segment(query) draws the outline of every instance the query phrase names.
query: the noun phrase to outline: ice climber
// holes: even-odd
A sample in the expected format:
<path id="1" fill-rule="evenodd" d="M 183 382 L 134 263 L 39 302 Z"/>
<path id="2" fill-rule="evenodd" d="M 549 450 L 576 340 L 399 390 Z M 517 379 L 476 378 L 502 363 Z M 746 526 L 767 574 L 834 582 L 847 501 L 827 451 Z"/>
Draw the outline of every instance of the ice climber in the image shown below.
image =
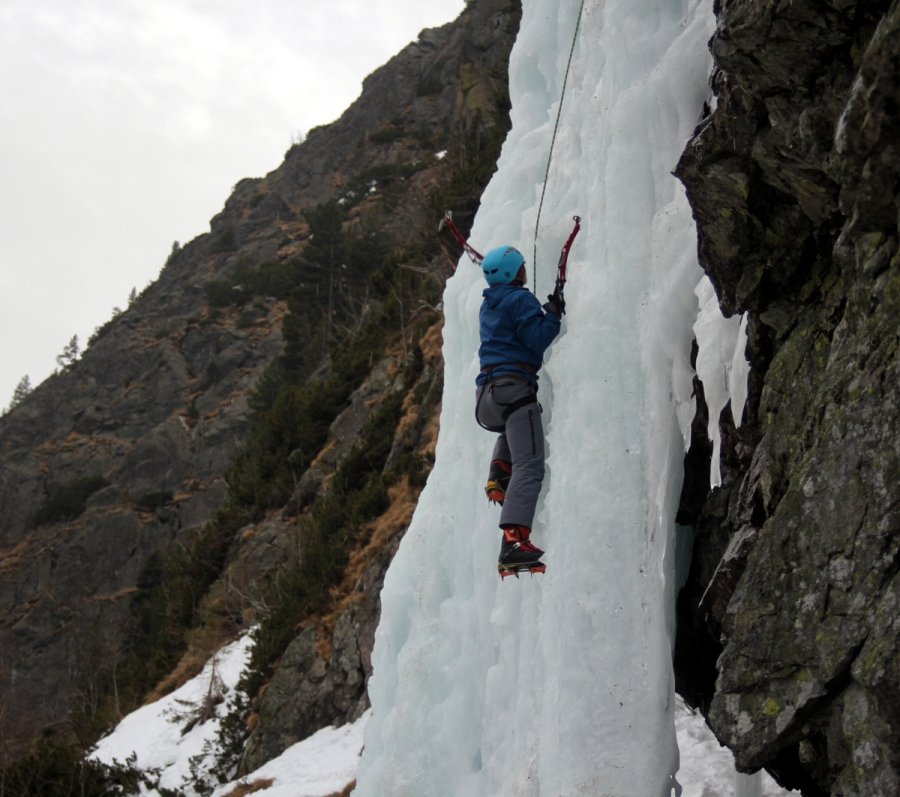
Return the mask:
<path id="1" fill-rule="evenodd" d="M 500 520 L 502 536 L 498 565 L 501 575 L 514 574 L 521 569 L 543 572 L 543 566 L 536 567 L 543 552 L 530 541 L 532 524 L 544 474 L 545 447 L 540 406 L 537 401 L 538 375 L 545 350 L 559 333 L 565 303 L 560 291 L 555 291 L 544 305 L 526 288 L 527 276 L 524 256 L 512 246 L 502 246 L 489 251 L 481 263 L 488 286 L 484 291 L 480 314 L 480 372 L 476 381 L 476 419 L 483 428 L 499 434 L 493 448 L 486 491 L 488 499 L 502 506 Z"/>

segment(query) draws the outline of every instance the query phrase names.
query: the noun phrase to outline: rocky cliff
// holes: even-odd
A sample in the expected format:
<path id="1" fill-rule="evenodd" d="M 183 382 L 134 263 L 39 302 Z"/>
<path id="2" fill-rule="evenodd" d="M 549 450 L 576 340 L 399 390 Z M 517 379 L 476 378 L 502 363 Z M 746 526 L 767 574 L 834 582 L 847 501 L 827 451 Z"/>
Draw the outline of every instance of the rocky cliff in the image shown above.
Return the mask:
<path id="1" fill-rule="evenodd" d="M 508 124 L 507 59 L 518 26 L 519 4 L 508 0 L 478 0 L 450 25 L 427 31 L 366 80 L 361 95 L 342 117 L 289 150 L 282 165 L 264 178 L 241 180 L 206 234 L 173 252 L 158 278 L 128 309 L 100 329 L 80 359 L 42 384 L 0 421 L 0 728 L 6 765 L 40 735 L 89 745 L 92 732 L 131 707 L 167 669 L 177 669 L 170 683 L 190 672 L 226 637 L 259 622 L 267 632 L 258 657 L 253 699 L 283 654 L 282 673 L 299 672 L 316 700 L 285 721 L 270 707 L 286 674 L 279 675 L 252 719 L 254 737 L 248 757 L 262 761 L 299 736 L 357 714 L 364 704 L 365 669 L 376 613 L 378 587 L 395 537 L 402 532 L 428 470 L 440 392 L 438 296 L 457 253 L 442 250 L 434 233 L 443 208 L 454 206 L 465 226 L 491 173 Z M 333 558 L 314 561 L 325 527 L 340 535 Z M 280 452 L 266 456 L 265 437 Z M 322 576 L 312 587 L 310 568 Z"/>
<path id="2" fill-rule="evenodd" d="M 900 548 L 900 415 L 898 211 L 900 207 L 900 4 L 893 2 L 731 0 L 717 3 L 718 27 L 712 42 L 714 109 L 698 128 L 676 170 L 687 189 L 698 226 L 700 262 L 716 287 L 724 314 L 748 313 L 749 398 L 743 419 L 722 415 L 724 483 L 719 491 L 696 490 L 708 473 L 702 458 L 690 463 L 681 520 L 696 525 L 691 578 L 680 599 L 676 670 L 680 691 L 702 708 L 719 739 L 733 750 L 741 770 L 768 767 L 783 783 L 808 795 L 892 795 L 900 793 L 900 655 L 898 648 L 898 552 Z"/>

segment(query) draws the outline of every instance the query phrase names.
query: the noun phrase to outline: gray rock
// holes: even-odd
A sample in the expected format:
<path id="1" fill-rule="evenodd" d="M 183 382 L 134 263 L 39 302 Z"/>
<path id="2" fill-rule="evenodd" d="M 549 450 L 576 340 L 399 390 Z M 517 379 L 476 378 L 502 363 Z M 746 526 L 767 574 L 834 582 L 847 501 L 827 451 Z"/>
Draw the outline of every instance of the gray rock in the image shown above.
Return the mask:
<path id="1" fill-rule="evenodd" d="M 737 1 L 719 6 L 719 26 L 714 38 L 716 111 L 699 126 L 676 171 L 686 185 L 698 224 L 702 265 L 715 284 L 725 313 L 749 311 L 751 380 L 746 422 L 739 432 L 724 428 L 724 487 L 696 514 L 695 564 L 681 604 L 678 647 L 705 655 L 702 680 L 682 676 L 720 740 L 733 750 L 740 770 L 768 767 L 781 782 L 809 794 L 884 795 L 897 793 L 897 625 L 890 615 L 900 554 L 898 483 L 900 475 L 900 365 L 897 358 L 900 269 L 898 222 L 900 174 L 900 117 L 896 100 L 900 63 L 900 7 L 895 3 L 829 2 L 757 3 Z M 679 667 L 692 666 L 686 654 Z"/>

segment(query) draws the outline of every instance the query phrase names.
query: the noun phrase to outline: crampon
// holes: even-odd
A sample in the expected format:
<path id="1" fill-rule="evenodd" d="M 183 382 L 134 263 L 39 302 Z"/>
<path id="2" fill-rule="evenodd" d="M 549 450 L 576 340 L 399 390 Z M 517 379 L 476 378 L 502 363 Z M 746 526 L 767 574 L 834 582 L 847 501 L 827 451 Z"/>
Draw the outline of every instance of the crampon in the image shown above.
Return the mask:
<path id="1" fill-rule="evenodd" d="M 499 576 L 503 580 L 510 576 L 514 576 L 519 579 L 519 573 L 526 572 L 533 574 L 545 572 L 546 568 L 545 563 L 538 561 L 533 562 L 509 563 L 511 564 L 498 563 L 497 567 Z"/>

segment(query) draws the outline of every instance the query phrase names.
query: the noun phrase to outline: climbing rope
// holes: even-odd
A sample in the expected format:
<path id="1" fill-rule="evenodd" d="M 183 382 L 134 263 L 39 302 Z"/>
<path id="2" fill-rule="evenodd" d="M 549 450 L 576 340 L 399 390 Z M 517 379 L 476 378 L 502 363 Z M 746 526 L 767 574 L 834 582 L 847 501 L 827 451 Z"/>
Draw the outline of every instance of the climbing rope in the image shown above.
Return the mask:
<path id="1" fill-rule="evenodd" d="M 537 294 L 537 241 L 542 210 L 554 147 L 556 139 L 573 55 L 578 36 L 585 0 L 581 1 L 567 64 L 554 128 L 552 137 L 539 205 L 535 227 L 533 247 L 533 276 L 532 281 L 533 289 Z"/>

